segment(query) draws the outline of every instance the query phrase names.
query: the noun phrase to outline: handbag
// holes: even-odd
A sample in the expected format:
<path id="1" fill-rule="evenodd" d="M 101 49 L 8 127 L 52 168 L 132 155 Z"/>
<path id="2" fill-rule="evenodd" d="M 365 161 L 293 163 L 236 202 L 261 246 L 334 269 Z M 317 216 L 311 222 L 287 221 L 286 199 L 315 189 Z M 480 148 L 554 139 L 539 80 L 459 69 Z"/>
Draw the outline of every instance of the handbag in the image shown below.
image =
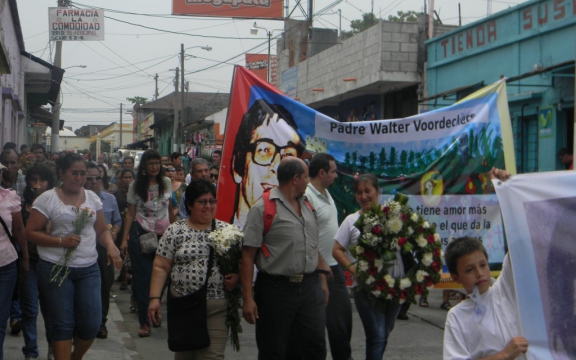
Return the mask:
<path id="1" fill-rule="evenodd" d="M 208 280 L 211 274 L 213 259 L 214 261 L 214 249 L 210 247 L 206 278 L 204 285 L 199 289 L 193 293 L 182 297 L 175 297 L 168 290 L 167 305 L 168 335 L 168 346 L 170 351 L 177 352 L 197 350 L 210 346 L 210 339 L 207 326 L 207 288 Z M 212 230 L 216 229 L 214 219 L 212 222 Z"/>
<path id="2" fill-rule="evenodd" d="M 139 236 L 140 247 L 143 254 L 148 254 L 156 252 L 159 245 L 157 233 L 153 232 L 146 232 L 140 235 Z M 153 219 L 152 218 L 151 213 L 151 204 L 150 193 L 148 190 L 148 198 L 149 220 Z"/>

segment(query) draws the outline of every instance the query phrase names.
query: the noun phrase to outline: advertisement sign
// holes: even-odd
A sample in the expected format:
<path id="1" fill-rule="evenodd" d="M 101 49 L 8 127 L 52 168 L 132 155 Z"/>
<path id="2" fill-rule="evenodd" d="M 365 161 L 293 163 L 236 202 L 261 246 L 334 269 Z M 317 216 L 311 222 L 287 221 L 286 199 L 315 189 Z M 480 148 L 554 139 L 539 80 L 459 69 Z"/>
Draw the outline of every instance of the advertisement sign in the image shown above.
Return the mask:
<path id="1" fill-rule="evenodd" d="M 548 106 L 539 108 L 538 113 L 538 131 L 539 137 L 554 137 L 555 119 L 555 106 Z"/>
<path id="2" fill-rule="evenodd" d="M 50 41 L 100 41 L 104 40 L 104 10 L 100 9 L 83 9 L 61 8 L 49 8 L 49 33 Z"/>
<path id="3" fill-rule="evenodd" d="M 504 220 L 511 259 L 519 311 L 523 335 L 530 344 L 526 357 L 530 360 L 543 359 L 566 360 L 576 358 L 576 314 L 576 283 L 574 277 L 574 268 L 576 264 L 576 225 L 574 221 L 576 205 L 576 173 L 572 171 L 555 171 L 549 172 L 517 175 L 504 182 L 496 182 L 496 189 Z"/>
<path id="4" fill-rule="evenodd" d="M 213 17 L 248 18 L 275 19 L 279 19 L 283 18 L 283 0 L 172 0 L 172 15 L 187 15 Z"/>
<path id="5" fill-rule="evenodd" d="M 267 81 L 268 69 L 268 55 L 264 54 L 246 54 L 245 57 L 246 64 L 246 68 L 251 71 L 264 81 Z M 270 76 L 270 82 L 272 85 L 276 85 L 276 56 L 271 55 L 270 60 L 272 66 Z"/>
<path id="6" fill-rule="evenodd" d="M 513 151 L 507 149 L 508 157 L 503 156 L 505 144 L 512 147 L 512 135 L 506 97 L 505 81 L 500 81 L 473 94 L 452 106 L 402 119 L 349 122 L 339 122 L 320 113 L 283 94 L 244 68 L 237 66 L 234 76 L 218 190 L 217 218 L 242 227 L 248 211 L 261 196 L 264 190 L 278 185 L 276 171 L 283 150 L 308 160 L 316 152 L 327 152 L 335 157 L 339 177 L 329 190 L 338 208 L 339 222 L 359 209 L 352 191 L 352 183 L 356 175 L 368 172 L 375 174 L 379 180 L 382 202 L 398 192 L 408 195 L 411 208 L 433 222 L 445 245 L 455 237 L 470 236 L 479 238 L 485 243 L 491 263 L 501 263 L 505 253 L 505 243 L 498 202 L 489 175 L 491 167 L 506 168 L 515 174 Z M 259 150 L 275 153 L 269 162 L 263 164 L 255 154 Z"/>

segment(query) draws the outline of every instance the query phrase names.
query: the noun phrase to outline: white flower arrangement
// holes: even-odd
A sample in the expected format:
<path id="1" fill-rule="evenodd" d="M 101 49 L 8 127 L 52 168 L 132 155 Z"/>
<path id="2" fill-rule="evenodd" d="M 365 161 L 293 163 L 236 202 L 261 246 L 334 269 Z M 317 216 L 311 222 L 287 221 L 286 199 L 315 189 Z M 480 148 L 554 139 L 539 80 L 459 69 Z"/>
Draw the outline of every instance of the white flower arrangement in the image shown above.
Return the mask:
<path id="1" fill-rule="evenodd" d="M 427 246 L 428 244 L 427 240 L 421 235 L 420 235 L 416 238 L 416 242 L 419 247 L 423 248 Z"/>
<path id="2" fill-rule="evenodd" d="M 426 266 L 430 266 L 430 265 L 433 261 L 433 254 L 431 253 L 425 253 L 422 258 L 422 264 Z"/>
<path id="3" fill-rule="evenodd" d="M 412 282 L 407 278 L 401 278 L 399 286 L 401 290 L 403 290 L 411 286 L 412 284 Z"/>
<path id="4" fill-rule="evenodd" d="M 429 275 L 426 271 L 420 270 L 419 269 L 416 273 L 416 280 L 419 282 L 423 282 L 425 277 Z"/>

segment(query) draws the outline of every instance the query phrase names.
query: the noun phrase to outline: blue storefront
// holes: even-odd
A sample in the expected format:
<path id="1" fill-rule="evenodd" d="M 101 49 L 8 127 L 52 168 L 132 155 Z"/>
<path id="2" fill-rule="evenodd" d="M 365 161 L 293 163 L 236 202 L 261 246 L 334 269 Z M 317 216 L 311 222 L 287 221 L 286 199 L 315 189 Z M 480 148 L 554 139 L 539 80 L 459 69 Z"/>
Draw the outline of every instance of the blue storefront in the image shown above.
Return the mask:
<path id="1" fill-rule="evenodd" d="M 576 43 L 576 0 L 532 0 L 516 6 L 427 41 L 427 96 L 421 101 L 421 107 L 430 110 L 451 104 L 485 85 L 491 84 L 503 76 L 507 78 L 508 101 L 514 134 L 514 142 L 518 172 L 529 172 L 559 170 L 564 168 L 557 157 L 557 152 L 562 148 L 574 149 L 574 107 Z"/>

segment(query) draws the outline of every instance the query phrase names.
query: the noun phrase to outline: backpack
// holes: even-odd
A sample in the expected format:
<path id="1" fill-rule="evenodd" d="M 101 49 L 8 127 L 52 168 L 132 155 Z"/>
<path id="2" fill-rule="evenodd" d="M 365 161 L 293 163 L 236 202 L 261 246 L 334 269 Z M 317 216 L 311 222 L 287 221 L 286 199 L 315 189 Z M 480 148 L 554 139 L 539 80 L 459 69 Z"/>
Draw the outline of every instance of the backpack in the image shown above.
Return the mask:
<path id="1" fill-rule="evenodd" d="M 263 221 L 263 236 L 269 232 L 272 223 L 275 217 L 276 213 L 276 200 L 270 200 L 270 189 L 266 189 L 262 196 L 264 204 Z M 270 253 L 263 241 L 261 248 L 261 250 L 265 257 L 269 257 Z M 304 198 L 304 202 L 307 206 L 314 214 L 316 217 L 316 210 L 308 200 Z"/>

